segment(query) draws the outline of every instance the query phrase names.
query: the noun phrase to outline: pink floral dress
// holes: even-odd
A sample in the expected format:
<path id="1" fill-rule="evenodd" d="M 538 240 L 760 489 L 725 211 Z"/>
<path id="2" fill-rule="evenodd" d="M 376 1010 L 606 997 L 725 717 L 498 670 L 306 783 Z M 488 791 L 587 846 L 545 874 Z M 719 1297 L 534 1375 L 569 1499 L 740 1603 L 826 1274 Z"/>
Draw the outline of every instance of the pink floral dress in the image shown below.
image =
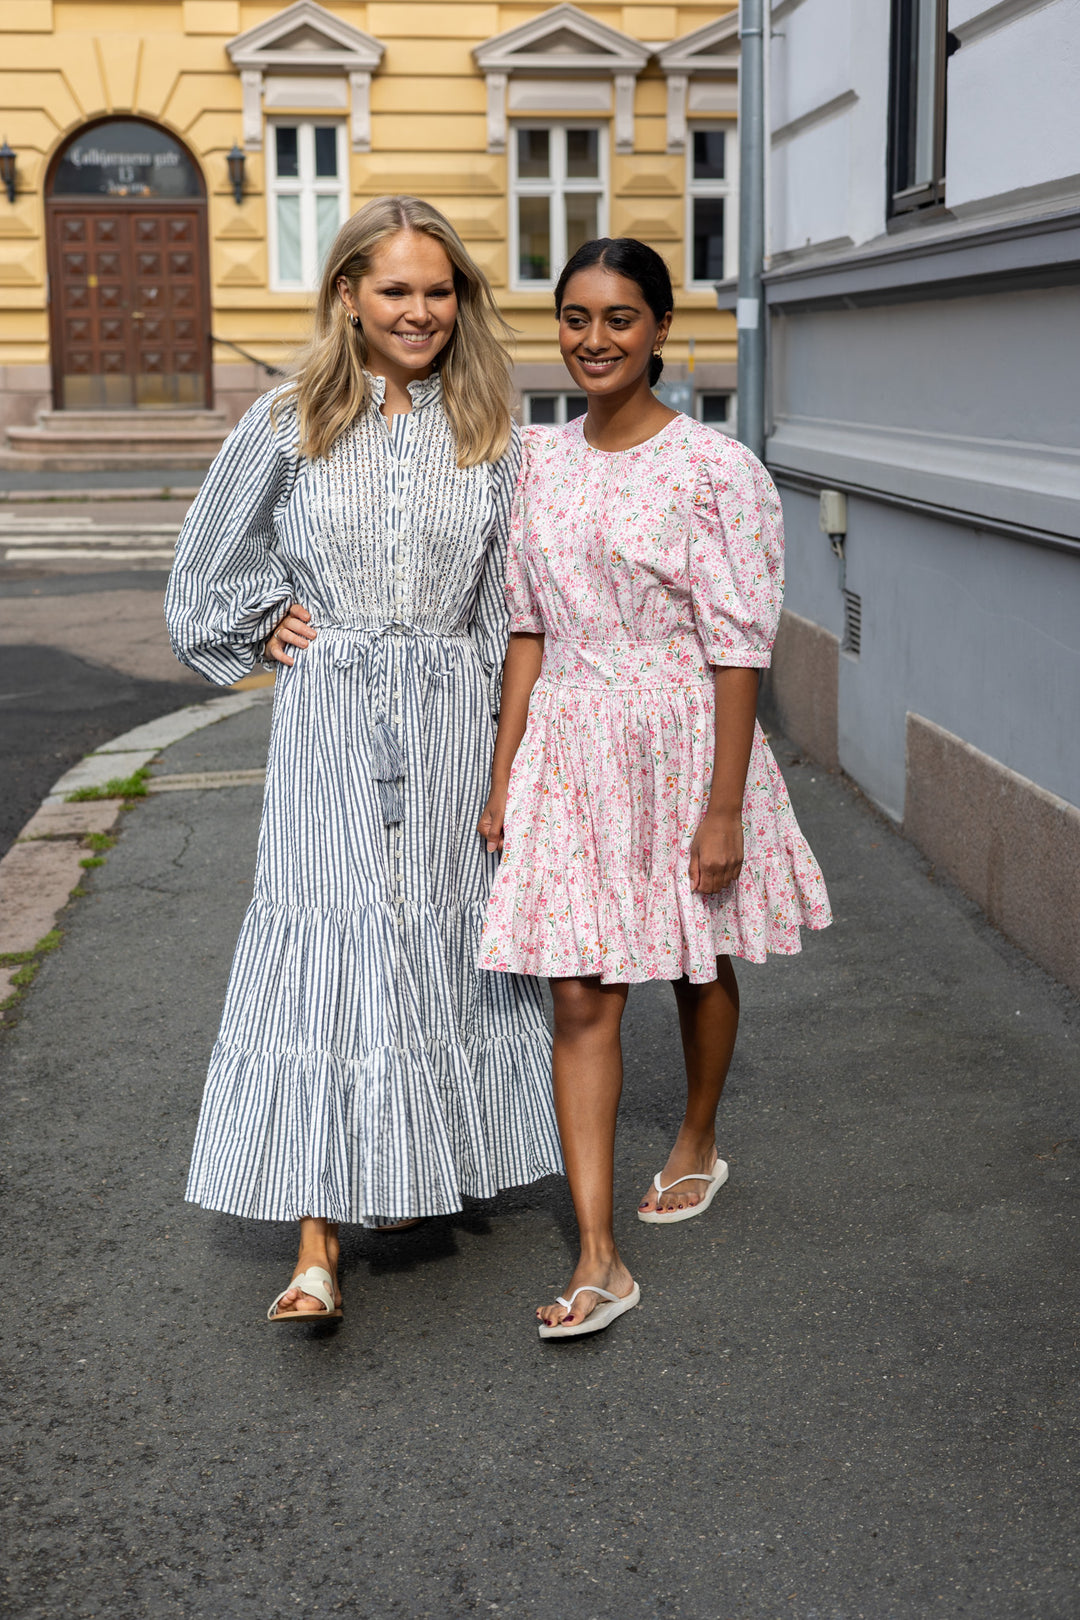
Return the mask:
<path id="1" fill-rule="evenodd" d="M 505 823 L 505 847 L 482 935 L 479 963 L 490 970 L 548 976 L 598 976 L 607 984 L 687 977 L 697 983 L 715 980 L 718 954 L 755 960 L 800 951 L 800 926 L 823 929 L 832 919 L 822 873 L 795 819 L 782 776 L 760 729 L 756 727 L 743 804 L 744 864 L 737 882 L 716 896 L 692 892 L 688 870 L 691 843 L 707 806 L 714 748 L 714 667 L 767 667 L 784 592 L 780 501 L 764 467 L 743 446 L 680 414 L 654 437 L 627 452 L 607 453 L 589 447 L 580 418 L 563 429 L 529 429 L 511 531 L 506 584 L 513 631 L 545 634 L 543 665 L 511 776 Z"/>

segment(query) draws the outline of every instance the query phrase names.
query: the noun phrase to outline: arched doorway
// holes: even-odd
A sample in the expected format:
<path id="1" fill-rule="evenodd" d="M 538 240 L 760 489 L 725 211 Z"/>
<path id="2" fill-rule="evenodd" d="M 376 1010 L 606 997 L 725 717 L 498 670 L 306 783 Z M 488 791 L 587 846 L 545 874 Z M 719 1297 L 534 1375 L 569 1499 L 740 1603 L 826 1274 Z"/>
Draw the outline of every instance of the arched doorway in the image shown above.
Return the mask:
<path id="1" fill-rule="evenodd" d="M 208 277 L 205 188 L 196 162 L 176 138 L 158 126 L 126 116 L 87 126 L 65 144 L 53 162 L 46 190 L 54 404 L 63 409 L 202 408 L 211 404 Z"/>

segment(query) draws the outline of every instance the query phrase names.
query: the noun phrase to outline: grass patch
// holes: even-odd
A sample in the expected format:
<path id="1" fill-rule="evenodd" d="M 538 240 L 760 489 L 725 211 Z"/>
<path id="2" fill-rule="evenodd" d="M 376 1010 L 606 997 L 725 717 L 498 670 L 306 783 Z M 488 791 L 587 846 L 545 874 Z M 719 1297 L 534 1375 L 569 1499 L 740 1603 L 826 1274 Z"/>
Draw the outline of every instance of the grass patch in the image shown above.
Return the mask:
<path id="1" fill-rule="evenodd" d="M 59 929 L 52 929 L 30 950 L 23 952 L 0 954 L 0 967 L 10 967 L 29 962 L 57 948 L 61 941 L 62 935 Z"/>
<path id="2" fill-rule="evenodd" d="M 133 799 L 145 796 L 147 792 L 146 783 L 150 775 L 149 768 L 143 767 L 124 778 L 112 778 L 102 786 L 79 788 L 65 795 L 65 802 L 70 803 L 90 802 L 109 799 Z"/>
<path id="3" fill-rule="evenodd" d="M 0 1028 L 11 1027 L 15 1021 L 12 1015 L 26 989 L 32 984 L 41 966 L 43 957 L 60 945 L 62 935 L 58 929 L 52 929 L 29 951 L 14 953 L 0 954 L 0 967 L 7 968 L 14 966 L 18 967 L 18 971 L 10 976 L 11 992 L 0 1004 Z"/>
<path id="4" fill-rule="evenodd" d="M 103 856 L 91 856 L 80 860 L 80 867 L 87 870 L 99 867 L 105 865 L 105 860 Z"/>
<path id="5" fill-rule="evenodd" d="M 106 833 L 92 833 L 84 835 L 83 843 L 96 853 L 103 853 L 115 847 L 118 839 Z"/>

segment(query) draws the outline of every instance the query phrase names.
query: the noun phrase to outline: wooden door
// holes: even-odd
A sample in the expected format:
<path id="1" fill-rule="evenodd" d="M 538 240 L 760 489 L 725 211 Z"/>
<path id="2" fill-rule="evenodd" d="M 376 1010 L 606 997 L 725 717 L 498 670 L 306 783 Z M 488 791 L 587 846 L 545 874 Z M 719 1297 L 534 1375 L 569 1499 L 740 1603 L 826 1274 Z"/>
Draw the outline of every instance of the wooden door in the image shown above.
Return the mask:
<path id="1" fill-rule="evenodd" d="M 48 204 L 54 379 L 54 399 L 61 408 L 201 407 L 209 403 L 209 337 L 204 235 L 205 211 L 201 205 L 127 202 L 122 204 L 66 201 Z"/>

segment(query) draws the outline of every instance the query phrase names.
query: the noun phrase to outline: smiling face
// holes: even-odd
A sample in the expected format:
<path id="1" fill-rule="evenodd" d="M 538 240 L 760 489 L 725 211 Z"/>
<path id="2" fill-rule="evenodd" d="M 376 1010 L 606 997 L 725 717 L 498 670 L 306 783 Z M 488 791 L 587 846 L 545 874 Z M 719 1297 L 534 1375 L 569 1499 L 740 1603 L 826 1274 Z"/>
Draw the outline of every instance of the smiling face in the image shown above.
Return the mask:
<path id="1" fill-rule="evenodd" d="M 636 282 L 598 264 L 576 271 L 567 284 L 559 317 L 559 342 L 563 360 L 575 382 L 591 397 L 620 395 L 638 388 L 648 390 L 649 363 L 654 350 L 665 340 L 672 320 L 670 312 L 658 323 Z"/>
<path id="2" fill-rule="evenodd" d="M 349 313 L 359 316 L 368 347 L 368 370 L 404 382 L 428 377 L 436 358 L 452 337 L 458 309 L 451 261 L 440 243 L 424 233 L 402 230 L 383 240 L 374 251 L 369 269 L 352 290 L 344 277 L 338 279 L 338 291 Z"/>

